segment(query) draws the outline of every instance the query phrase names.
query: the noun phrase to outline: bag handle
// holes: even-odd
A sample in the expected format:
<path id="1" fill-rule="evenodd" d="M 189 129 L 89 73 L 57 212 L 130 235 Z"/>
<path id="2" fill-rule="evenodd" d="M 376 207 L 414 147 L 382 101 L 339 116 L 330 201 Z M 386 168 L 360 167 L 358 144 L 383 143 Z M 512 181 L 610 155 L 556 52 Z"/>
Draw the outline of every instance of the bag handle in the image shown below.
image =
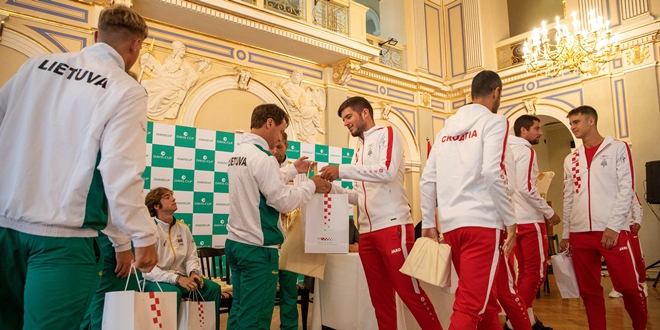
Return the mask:
<path id="1" fill-rule="evenodd" d="M 145 279 L 143 275 L 142 286 L 140 284 L 140 280 L 137 273 L 135 264 L 133 262 L 129 271 L 129 275 L 127 278 L 124 291 L 127 291 L 128 287 L 128 283 L 130 282 L 131 274 L 134 274 L 135 276 L 139 292 L 143 292 L 146 287 L 146 277 Z M 155 281 L 156 284 L 161 292 L 163 292 L 162 288 L 161 287 L 157 281 Z"/>

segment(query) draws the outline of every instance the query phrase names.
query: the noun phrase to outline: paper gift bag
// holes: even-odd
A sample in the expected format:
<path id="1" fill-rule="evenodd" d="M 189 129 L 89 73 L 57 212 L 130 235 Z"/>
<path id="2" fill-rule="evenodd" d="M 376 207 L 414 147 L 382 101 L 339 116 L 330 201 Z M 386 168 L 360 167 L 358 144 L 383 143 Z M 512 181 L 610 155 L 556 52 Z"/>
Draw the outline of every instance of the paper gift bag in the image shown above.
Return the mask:
<path id="1" fill-rule="evenodd" d="M 213 301 L 208 302 L 204 301 L 184 301 L 180 303 L 178 322 L 178 330 L 216 330 L 216 320 L 215 315 L 218 311 Z"/>
<path id="2" fill-rule="evenodd" d="M 564 252 L 551 256 L 553 272 L 559 289 L 561 294 L 562 298 L 579 298 L 579 290 L 576 276 L 573 264 L 572 259 L 566 252 Z"/>
<path id="3" fill-rule="evenodd" d="M 115 292 L 107 292 L 105 298 L 102 327 L 103 330 L 115 330 L 119 329 L 126 330 L 176 330 L 177 324 L 177 295 L 173 292 L 147 292 L 125 291 L 119 291 Z"/>
<path id="4" fill-rule="evenodd" d="M 303 205 L 302 210 L 302 217 L 304 229 L 305 249 L 305 253 L 348 253 L 348 241 L 349 237 L 348 218 L 348 197 L 344 194 L 315 194 L 307 204 Z"/>
<path id="5" fill-rule="evenodd" d="M 440 244 L 429 238 L 425 237 L 418 238 L 400 270 L 401 272 L 433 285 L 444 287 L 451 287 L 451 249 L 449 245 L 445 244 Z"/>
<path id="6" fill-rule="evenodd" d="M 301 209 L 297 209 L 286 215 L 286 238 L 281 248 L 279 263 L 280 269 L 317 278 L 323 280 L 326 258 L 326 254 L 304 253 L 305 245 L 301 213 Z"/>

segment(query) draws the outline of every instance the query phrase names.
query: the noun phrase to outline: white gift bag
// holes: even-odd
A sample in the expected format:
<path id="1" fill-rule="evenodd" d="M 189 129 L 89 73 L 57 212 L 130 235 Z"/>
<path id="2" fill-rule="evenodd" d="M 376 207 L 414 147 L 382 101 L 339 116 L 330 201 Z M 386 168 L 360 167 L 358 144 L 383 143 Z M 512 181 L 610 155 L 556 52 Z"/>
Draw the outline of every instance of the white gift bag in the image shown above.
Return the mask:
<path id="1" fill-rule="evenodd" d="M 140 287 L 140 292 L 132 291 L 126 291 L 106 292 L 105 299 L 102 326 L 102 330 L 116 330 L 120 329 L 125 330 L 176 330 L 177 326 L 177 294 L 172 292 L 146 292 Z M 140 282 L 138 279 L 138 287 Z"/>
<path id="2" fill-rule="evenodd" d="M 215 315 L 219 312 L 215 305 L 215 301 L 205 302 L 198 291 L 194 291 L 193 295 L 197 297 L 198 301 L 184 301 L 180 303 L 178 322 L 178 330 L 216 330 L 216 319 Z"/>
<path id="3" fill-rule="evenodd" d="M 401 272 L 433 285 L 443 287 L 451 287 L 451 249 L 449 245 L 445 244 L 440 244 L 429 238 L 425 237 L 420 237 L 415 242 L 413 247 L 400 270 Z"/>
<path id="4" fill-rule="evenodd" d="M 560 291 L 562 298 L 580 298 L 579 291 L 576 275 L 573 264 L 572 259 L 568 254 L 568 248 L 567 251 L 551 256 L 553 273 Z"/>
<path id="5" fill-rule="evenodd" d="M 348 253 L 348 241 L 349 237 L 348 218 L 348 196 L 345 194 L 315 194 L 308 203 L 302 206 L 302 217 L 304 229 L 305 249 L 305 253 Z"/>

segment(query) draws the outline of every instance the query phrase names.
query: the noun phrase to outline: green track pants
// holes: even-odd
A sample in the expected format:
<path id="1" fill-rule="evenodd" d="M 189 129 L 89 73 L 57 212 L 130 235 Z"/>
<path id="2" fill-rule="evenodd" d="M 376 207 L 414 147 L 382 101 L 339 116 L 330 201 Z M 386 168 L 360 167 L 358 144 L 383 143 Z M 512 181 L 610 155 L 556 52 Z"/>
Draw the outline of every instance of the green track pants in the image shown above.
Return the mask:
<path id="1" fill-rule="evenodd" d="M 65 330 L 78 329 L 83 320 L 100 280 L 99 273 L 102 263 L 96 238 L 71 238 L 38 236 L 0 227 L 0 300 L 3 306 L 0 310 L 0 330 L 37 330 L 41 329 L 56 330 Z"/>
<path id="2" fill-rule="evenodd" d="M 298 330 L 298 311 L 297 306 L 298 294 L 297 283 L 298 275 L 299 274 L 284 270 L 279 270 L 279 280 L 280 292 L 279 296 L 280 300 L 280 330 Z"/>
<path id="3" fill-rule="evenodd" d="M 277 249 L 250 245 L 227 240 L 225 244 L 227 261 L 230 267 L 233 296 L 232 308 L 229 314 L 227 330 L 256 330 L 269 329 L 272 317 L 277 288 L 277 284 L 279 271 L 278 267 L 279 259 Z"/>

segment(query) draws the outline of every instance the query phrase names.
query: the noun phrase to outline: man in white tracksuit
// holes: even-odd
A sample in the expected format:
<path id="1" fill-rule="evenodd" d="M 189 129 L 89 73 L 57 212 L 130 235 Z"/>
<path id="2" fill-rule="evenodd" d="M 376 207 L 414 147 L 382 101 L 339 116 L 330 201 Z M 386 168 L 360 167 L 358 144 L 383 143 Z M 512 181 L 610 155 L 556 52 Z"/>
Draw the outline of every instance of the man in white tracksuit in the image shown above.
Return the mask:
<path id="1" fill-rule="evenodd" d="M 532 146 L 538 144 L 542 135 L 539 118 L 531 115 L 521 115 L 514 123 L 514 135 L 508 138 L 508 152 L 512 155 L 513 164 L 507 167 L 510 179 L 509 183 L 513 192 L 512 197 L 517 223 L 517 230 L 516 243 L 514 250 L 518 265 L 517 289 L 527 308 L 528 318 L 532 325 L 532 329 L 553 330 L 537 320 L 533 313 L 532 308 L 535 296 L 545 279 L 547 269 L 548 241 L 545 223 L 546 219 L 551 226 L 558 224 L 560 220 L 558 216 L 541 196 L 537 188 L 538 168 L 536 154 Z M 503 276 L 508 274 L 500 274 L 497 276 Z M 513 279 L 510 279 L 509 283 L 513 283 Z"/>
<path id="2" fill-rule="evenodd" d="M 507 256 L 512 250 L 516 235 L 516 221 L 507 186 L 507 171 L 504 163 L 509 124 L 504 116 L 496 114 L 500 101 L 502 84 L 499 76 L 494 72 L 485 70 L 476 75 L 472 82 L 472 92 L 473 103 L 460 108 L 456 114 L 447 120 L 445 126 L 437 136 L 421 177 L 422 235 L 437 240 L 438 236 L 435 220 L 436 200 L 439 213 L 440 225 L 445 241 L 451 246 L 453 263 L 459 276 L 459 284 L 451 318 L 450 329 L 496 329 L 501 327 L 498 318 L 500 307 L 494 294 L 494 283 L 503 250 Z M 502 245 L 505 227 L 507 237 Z"/>
<path id="3" fill-rule="evenodd" d="M 126 73 L 138 58 L 148 28 L 143 18 L 127 7 L 119 5 L 104 9 L 100 15 L 96 44 L 74 53 L 51 54 L 30 58 L 0 90 L 0 165 L 0 302 L 0 329 L 77 329 L 81 323 L 98 284 L 101 260 L 96 239 L 99 230 L 122 231 L 132 237 L 138 269 L 149 272 L 157 262 L 157 255 L 154 247 L 156 228 L 143 203 L 143 184 L 141 174 L 145 167 L 147 95 L 142 87 Z M 114 242 L 119 252 L 130 250 L 130 242 Z M 112 225 L 104 214 L 112 214 Z"/>
<path id="4" fill-rule="evenodd" d="M 598 116 L 595 109 L 589 106 L 581 106 L 570 111 L 568 117 L 573 134 L 583 141 L 583 145 L 568 155 L 564 162 L 564 226 L 561 244 L 562 250 L 567 250 L 569 243 L 581 298 L 584 302 L 590 329 L 606 329 L 606 311 L 601 282 L 601 256 L 606 260 L 614 289 L 622 293 L 625 307 L 632 320 L 634 330 L 646 329 L 647 320 L 647 302 L 643 287 L 638 280 L 639 276 L 633 256 L 628 229 L 631 209 L 631 202 L 634 196 L 634 173 L 630 150 L 628 144 L 608 136 L 602 138 L 597 129 Z"/>
<path id="5" fill-rule="evenodd" d="M 338 114 L 352 135 L 359 138 L 362 144 L 355 154 L 354 163 L 335 166 L 327 166 L 321 169 L 321 177 L 332 181 L 338 178 L 355 180 L 353 190 L 344 189 L 336 185 L 332 185 L 332 193 L 348 193 L 349 203 L 359 207 L 360 240 L 359 253 L 365 273 L 372 303 L 374 307 L 379 329 L 396 329 L 397 325 L 395 297 L 395 292 L 399 295 L 414 316 L 422 329 L 441 329 L 434 307 L 417 280 L 399 271 L 414 243 L 414 230 L 404 183 L 405 159 L 401 137 L 393 128 L 374 125 L 372 105 L 364 98 L 356 96 L 348 99 L 339 106 Z"/>
<path id="6" fill-rule="evenodd" d="M 331 184 L 317 176 L 297 187 L 285 185 L 280 176 L 278 163 L 268 150 L 274 147 L 289 123 L 289 118 L 285 111 L 273 104 L 262 104 L 254 109 L 251 120 L 251 132 L 244 134 L 242 142 L 235 150 L 228 163 L 230 210 L 227 228 L 226 257 L 231 272 L 233 288 L 233 302 L 228 321 L 227 329 L 266 329 L 270 327 L 279 271 L 278 245 L 283 244 L 284 238 L 280 218 L 280 213 L 290 212 L 310 200 L 314 192 L 329 192 Z"/>

